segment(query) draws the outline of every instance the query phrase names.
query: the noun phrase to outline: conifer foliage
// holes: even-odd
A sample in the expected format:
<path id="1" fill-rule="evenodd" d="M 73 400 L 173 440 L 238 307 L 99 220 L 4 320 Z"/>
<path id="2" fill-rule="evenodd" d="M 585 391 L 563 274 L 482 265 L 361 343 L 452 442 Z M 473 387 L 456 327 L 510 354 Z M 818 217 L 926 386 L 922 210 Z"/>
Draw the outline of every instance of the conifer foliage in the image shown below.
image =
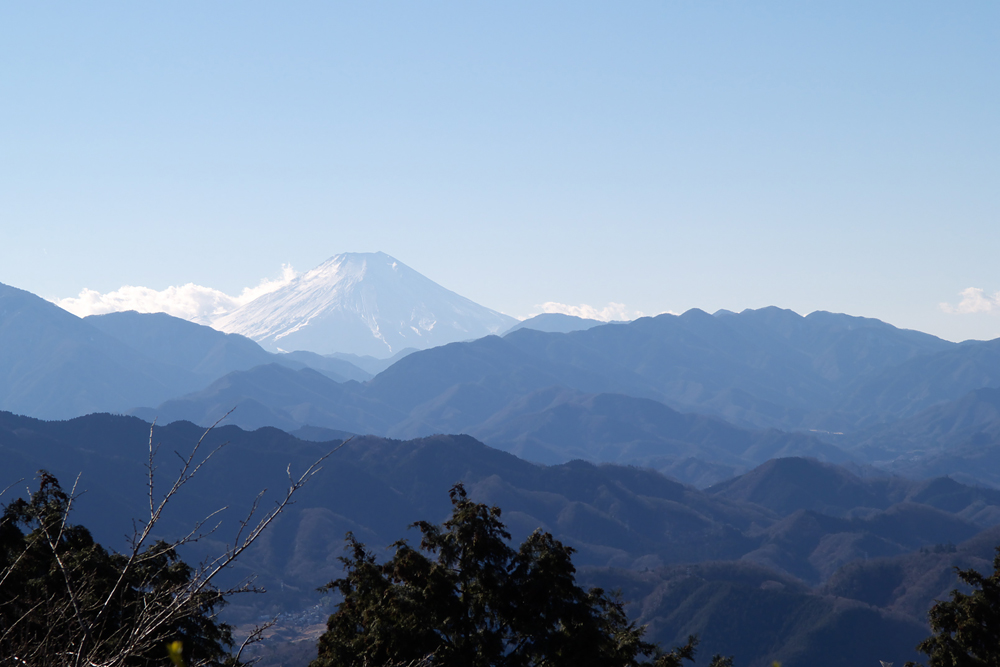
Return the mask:
<path id="1" fill-rule="evenodd" d="M 162 666 L 168 641 L 182 641 L 185 662 L 190 665 L 222 664 L 232 643 L 230 628 L 216 620 L 215 612 L 224 602 L 223 593 L 210 586 L 183 596 L 192 583 L 192 568 L 178 558 L 171 544 L 155 541 L 135 559 L 105 550 L 84 527 L 67 523 L 72 498 L 52 475 L 41 471 L 39 490 L 28 499 L 16 499 L 5 508 L 0 524 L 0 664 L 27 665 L 34 667 L 81 665 Z"/>
<path id="2" fill-rule="evenodd" d="M 609 667 L 651 664 L 661 667 L 678 667 L 683 659 L 692 659 L 696 640 L 692 636 L 686 645 L 666 654 L 642 639 L 643 629 L 627 620 L 621 600 L 596 588 L 586 591 L 576 584 L 571 548 L 537 530 L 515 551 L 508 543 L 511 538 L 500 519 L 501 509 L 471 502 L 461 484 L 451 488 L 452 516 L 440 526 L 421 521 L 415 524 L 422 536 L 419 551 L 400 540 L 391 559 L 381 564 L 352 534 L 348 536 L 345 576 L 326 585 L 344 596 L 319 643 L 318 657 L 310 667 L 358 667 L 365 665 L 426 664 L 459 667 L 601 666 Z"/>
<path id="3" fill-rule="evenodd" d="M 918 646 L 918 650 L 928 655 L 928 667 L 1000 667 L 1000 546 L 993 560 L 994 572 L 987 577 L 972 569 L 956 571 L 962 581 L 972 587 L 971 593 L 966 594 L 954 589 L 950 600 L 938 602 L 930 611 L 928 615 L 933 634 Z"/>
<path id="4" fill-rule="evenodd" d="M 233 646 L 231 628 L 217 619 L 217 612 L 230 595 L 255 591 L 251 578 L 223 590 L 215 586 L 218 575 L 232 566 L 292 502 L 296 493 L 318 472 L 323 461 L 346 444 L 347 440 L 314 462 L 297 478 L 287 467 L 288 485 L 268 512 L 259 509 L 265 492 L 260 492 L 237 524 L 230 541 L 193 568 L 179 559 L 177 550 L 213 533 L 222 523 L 203 531 L 204 524 L 223 510 L 211 512 L 187 533 L 168 542 L 157 539 L 159 522 L 170 503 L 226 443 L 207 451 L 202 446 L 214 427 L 207 429 L 186 456 L 177 453 L 181 463 L 174 478 L 164 487 L 157 484 L 156 446 L 151 425 L 148 448 L 147 477 L 148 516 L 133 522 L 134 530 L 123 553 L 110 552 L 95 542 L 87 528 L 69 523 L 75 492 L 66 493 L 53 475 L 41 470 L 39 491 L 7 504 L 0 519 L 0 667 L 143 667 L 164 664 L 168 646 L 173 647 L 170 655 L 189 667 L 240 666 L 242 651 L 260 639 L 273 621 L 252 629 L 232 656 L 227 650 Z"/>

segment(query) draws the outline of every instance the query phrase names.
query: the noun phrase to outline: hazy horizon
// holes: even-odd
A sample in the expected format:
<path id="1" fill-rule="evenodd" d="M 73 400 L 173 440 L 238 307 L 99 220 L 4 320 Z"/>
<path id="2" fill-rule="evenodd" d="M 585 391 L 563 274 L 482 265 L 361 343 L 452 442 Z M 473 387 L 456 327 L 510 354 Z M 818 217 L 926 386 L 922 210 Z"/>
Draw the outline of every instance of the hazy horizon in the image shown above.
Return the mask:
<path id="1" fill-rule="evenodd" d="M 246 287 L 237 294 L 230 295 L 209 286 L 196 285 L 192 283 L 168 287 L 160 291 L 138 286 L 126 286 L 105 294 L 86 289 L 75 297 L 49 300 L 64 309 L 80 317 L 128 311 L 147 313 L 165 313 L 211 327 L 220 316 L 233 312 L 254 299 L 284 287 L 302 274 L 289 265 L 283 265 L 281 277 L 275 279 L 263 278 L 258 284 Z M 631 320 L 663 314 L 680 315 L 674 311 L 647 313 L 628 309 L 626 305 L 612 302 L 601 308 L 586 304 L 577 305 L 546 302 L 534 306 L 531 312 L 524 314 L 503 313 L 522 322 L 540 314 L 557 313 L 606 322 Z M 800 313 L 790 309 L 803 317 L 823 309 Z M 938 336 L 954 343 L 972 339 L 956 340 Z M 781 308 L 780 304 L 768 304 Z"/>
<path id="2" fill-rule="evenodd" d="M 54 300 L 77 298 L 84 289 L 105 295 L 133 285 L 156 293 L 193 284 L 235 299 L 292 269 L 301 273 L 344 251 L 384 251 L 441 285 L 490 308 L 519 318 L 550 307 L 611 317 L 776 305 L 804 314 L 819 310 L 871 317 L 957 341 L 1000 337 L 1000 283 L 994 255 L 1000 240 L 1000 127 L 997 123 L 1000 7 L 992 4 L 842 3 L 835 6 L 548 3 L 329 6 L 324 4 L 215 6 L 181 2 L 166 6 L 101 5 L 0 7 L 0 121 L 1 281 Z"/>

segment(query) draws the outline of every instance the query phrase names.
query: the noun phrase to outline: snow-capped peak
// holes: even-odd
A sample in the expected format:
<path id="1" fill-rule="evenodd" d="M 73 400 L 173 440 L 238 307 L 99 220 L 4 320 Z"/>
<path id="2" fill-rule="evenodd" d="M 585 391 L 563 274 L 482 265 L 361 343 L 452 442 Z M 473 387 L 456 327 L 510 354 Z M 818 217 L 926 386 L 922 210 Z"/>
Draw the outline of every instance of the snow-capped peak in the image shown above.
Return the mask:
<path id="1" fill-rule="evenodd" d="M 318 353 L 347 352 L 384 357 L 406 347 L 426 348 L 499 332 L 517 323 L 514 319 L 479 305 L 444 288 L 390 256 L 380 253 L 346 253 L 334 256 L 319 266 L 295 278 L 279 289 L 258 298 L 213 322 L 214 327 L 226 332 L 242 334 L 273 350 L 310 350 Z"/>

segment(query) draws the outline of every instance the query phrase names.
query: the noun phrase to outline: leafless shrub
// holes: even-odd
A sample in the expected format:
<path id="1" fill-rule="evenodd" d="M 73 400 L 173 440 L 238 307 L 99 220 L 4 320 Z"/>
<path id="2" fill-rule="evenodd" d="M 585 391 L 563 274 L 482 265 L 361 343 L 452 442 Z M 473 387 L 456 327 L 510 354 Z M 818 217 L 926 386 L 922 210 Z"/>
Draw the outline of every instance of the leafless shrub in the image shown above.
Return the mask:
<path id="1" fill-rule="evenodd" d="M 120 667 L 163 663 L 166 659 L 165 641 L 182 628 L 189 642 L 197 641 L 200 629 L 211 647 L 231 644 L 231 628 L 216 621 L 215 607 L 233 595 L 257 590 L 251 577 L 227 589 L 215 586 L 219 575 L 234 563 L 291 504 L 297 492 L 320 470 L 321 463 L 348 442 L 341 443 L 296 477 L 287 467 L 287 489 L 268 511 L 261 511 L 265 490 L 256 496 L 230 541 L 220 551 L 193 568 L 178 560 L 176 550 L 216 532 L 221 524 L 210 525 L 226 507 L 207 514 L 184 535 L 166 543 L 153 537 L 167 507 L 227 442 L 205 453 L 204 441 L 219 422 L 206 430 L 187 456 L 180 455 L 181 468 L 161 498 L 157 495 L 156 480 L 158 445 L 154 445 L 154 424 L 150 429 L 146 466 L 148 515 L 136 522 L 124 553 L 108 555 L 96 544 L 112 566 L 100 571 L 91 563 L 104 561 L 83 558 L 67 544 L 90 534 L 68 523 L 79 478 L 68 495 L 63 493 L 54 477 L 43 472 L 42 487 L 29 503 L 19 500 L 8 506 L 0 530 L 15 530 L 12 507 L 30 514 L 39 527 L 26 537 L 21 551 L 0 555 L 0 637 L 0 664 L 36 667 Z M 204 651 L 202 656 L 183 648 L 188 667 L 216 664 L 241 664 L 244 649 L 260 640 L 272 621 L 256 627 L 231 656 L 219 655 L 219 650 Z M 26 594 L 30 583 L 25 563 L 42 555 L 49 564 L 42 596 Z"/>

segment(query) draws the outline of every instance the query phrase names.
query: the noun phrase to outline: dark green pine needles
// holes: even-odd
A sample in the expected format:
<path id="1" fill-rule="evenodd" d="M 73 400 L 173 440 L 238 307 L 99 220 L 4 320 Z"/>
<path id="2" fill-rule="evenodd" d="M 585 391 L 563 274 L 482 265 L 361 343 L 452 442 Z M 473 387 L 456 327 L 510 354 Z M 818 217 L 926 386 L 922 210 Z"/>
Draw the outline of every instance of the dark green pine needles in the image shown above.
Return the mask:
<path id="1" fill-rule="evenodd" d="M 952 591 L 951 600 L 939 602 L 927 613 L 933 634 L 919 645 L 918 649 L 929 656 L 928 667 L 1000 667 L 1000 546 L 993 560 L 994 571 L 988 578 L 973 569 L 963 570 L 956 568 L 957 576 L 973 589 L 968 595 L 957 590 Z M 907 663 L 907 667 L 912 667 L 913 663 Z"/>
<path id="2" fill-rule="evenodd" d="M 319 643 L 318 657 L 310 667 L 360 667 L 364 665 L 440 665 L 446 667 L 524 667 L 544 665 L 554 667 L 608 667 L 650 664 L 660 667 L 677 667 L 683 659 L 692 659 L 696 638 L 666 654 L 642 639 L 644 629 L 627 620 L 621 600 L 596 588 L 585 591 L 576 584 L 570 549 L 546 533 L 535 531 L 516 551 L 508 545 L 510 537 L 500 519 L 500 508 L 470 502 L 462 485 L 451 488 L 452 515 L 441 527 L 424 522 L 414 524 L 422 534 L 419 551 L 400 540 L 390 561 L 379 564 L 371 553 L 349 533 L 344 575 L 324 588 L 338 591 L 344 596 Z"/>

